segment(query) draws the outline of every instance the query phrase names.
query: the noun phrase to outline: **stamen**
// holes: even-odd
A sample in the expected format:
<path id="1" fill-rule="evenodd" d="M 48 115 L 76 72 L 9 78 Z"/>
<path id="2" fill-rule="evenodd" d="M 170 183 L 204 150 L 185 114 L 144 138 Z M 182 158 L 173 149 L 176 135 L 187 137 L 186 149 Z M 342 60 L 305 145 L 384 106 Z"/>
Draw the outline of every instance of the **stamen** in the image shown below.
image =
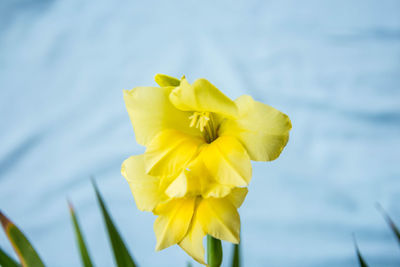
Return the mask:
<path id="1" fill-rule="evenodd" d="M 214 125 L 212 117 L 212 113 L 208 112 L 195 112 L 189 117 L 190 123 L 190 127 L 195 127 L 199 129 L 203 134 L 207 141 L 207 142 L 211 142 L 216 139 L 216 135 Z"/>
<path id="2" fill-rule="evenodd" d="M 200 126 L 202 119 L 201 121 L 201 117 L 197 120 L 196 127 L 197 128 L 199 128 L 202 133 L 202 128 Z"/>
<path id="3" fill-rule="evenodd" d="M 196 123 L 198 119 L 199 115 L 196 111 L 195 113 L 192 113 L 194 114 L 189 117 L 190 121 L 191 119 L 190 127 L 193 127 Z"/>
<path id="4" fill-rule="evenodd" d="M 208 117 L 202 116 L 202 118 L 201 116 L 199 120 L 200 124 L 200 128 L 199 126 L 201 132 L 203 132 L 203 131 L 207 124 L 210 118 Z"/>
<path id="5" fill-rule="evenodd" d="M 202 133 L 207 124 L 210 118 L 209 117 L 209 112 L 195 112 L 188 118 L 191 120 L 190 125 L 190 127 L 194 127 L 199 128 Z"/>

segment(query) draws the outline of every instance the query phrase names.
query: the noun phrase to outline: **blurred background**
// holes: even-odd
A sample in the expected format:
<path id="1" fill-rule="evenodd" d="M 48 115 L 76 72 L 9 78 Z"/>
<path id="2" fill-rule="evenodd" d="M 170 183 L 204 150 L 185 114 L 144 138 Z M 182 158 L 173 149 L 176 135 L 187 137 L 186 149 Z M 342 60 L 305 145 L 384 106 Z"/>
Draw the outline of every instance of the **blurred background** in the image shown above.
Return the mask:
<path id="1" fill-rule="evenodd" d="M 232 99 L 245 93 L 288 114 L 293 124 L 290 141 L 278 160 L 267 163 L 254 163 L 254 173 L 245 204 L 241 208 L 243 256 L 244 266 L 358 266 L 351 235 L 355 232 L 361 250 L 371 266 L 400 266 L 400 254 L 395 239 L 374 204 L 378 201 L 400 225 L 400 1 L 347 1 L 292 0 L 276 1 L 156 1 L 2 0 L 0 7 L 0 209 L 22 228 L 49 266 L 80 266 L 80 260 L 67 207 L 67 197 L 75 205 L 92 257 L 98 266 L 113 266 L 113 260 L 89 177 L 95 177 L 116 223 L 136 260 L 142 266 L 184 266 L 190 259 L 177 245 L 156 254 L 152 214 L 138 211 L 126 182 L 120 174 L 120 164 L 130 155 L 143 153 L 144 148 L 136 144 L 134 133 L 123 102 L 122 89 L 155 85 L 153 78 L 157 72 L 179 77 L 185 75 L 191 82 L 200 77 L 207 78 Z M 14 252 L 1 231 L 0 246 L 8 253 Z M 225 244 L 225 267 L 232 247 Z"/>

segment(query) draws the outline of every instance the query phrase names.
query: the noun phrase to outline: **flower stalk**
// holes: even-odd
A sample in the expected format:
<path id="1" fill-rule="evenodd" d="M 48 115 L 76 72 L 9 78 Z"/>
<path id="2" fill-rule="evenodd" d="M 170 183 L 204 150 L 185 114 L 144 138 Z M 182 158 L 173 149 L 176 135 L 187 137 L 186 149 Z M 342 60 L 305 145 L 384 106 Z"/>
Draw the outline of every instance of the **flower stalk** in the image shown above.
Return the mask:
<path id="1" fill-rule="evenodd" d="M 207 235 L 207 257 L 208 265 L 211 267 L 219 267 L 221 266 L 223 254 L 222 249 L 221 240 L 215 238 L 209 235 Z"/>

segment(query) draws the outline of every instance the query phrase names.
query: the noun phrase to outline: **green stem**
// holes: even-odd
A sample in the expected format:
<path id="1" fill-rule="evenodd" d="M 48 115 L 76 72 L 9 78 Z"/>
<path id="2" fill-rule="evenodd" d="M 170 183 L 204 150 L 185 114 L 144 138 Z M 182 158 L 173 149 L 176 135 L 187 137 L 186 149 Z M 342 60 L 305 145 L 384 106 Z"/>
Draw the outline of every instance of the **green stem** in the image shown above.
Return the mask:
<path id="1" fill-rule="evenodd" d="M 207 255 L 208 265 L 211 267 L 220 267 L 220 266 L 222 262 L 222 254 L 223 256 L 221 241 L 209 235 L 207 235 Z"/>

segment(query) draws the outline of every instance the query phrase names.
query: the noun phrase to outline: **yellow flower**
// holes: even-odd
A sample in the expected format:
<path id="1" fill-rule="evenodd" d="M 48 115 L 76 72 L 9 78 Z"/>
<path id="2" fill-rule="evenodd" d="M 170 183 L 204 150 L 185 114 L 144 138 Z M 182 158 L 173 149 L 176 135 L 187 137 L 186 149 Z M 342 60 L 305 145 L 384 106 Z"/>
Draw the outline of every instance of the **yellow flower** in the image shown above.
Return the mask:
<path id="1" fill-rule="evenodd" d="M 228 195 L 223 198 L 218 198 L 212 197 L 204 198 L 200 195 L 194 194 L 190 194 L 183 197 L 169 198 L 165 193 L 165 184 L 164 178 L 149 175 L 145 173 L 144 158 L 143 155 L 133 156 L 124 161 L 121 172 L 128 182 L 135 199 L 137 205 L 140 210 L 151 211 L 158 216 L 154 225 L 154 230 L 156 234 L 157 240 L 156 250 L 161 250 L 175 244 L 179 244 L 187 253 L 200 263 L 205 264 L 204 259 L 204 249 L 202 241 L 206 233 L 218 239 L 225 240 L 234 243 L 238 243 L 239 239 L 240 219 L 237 210 L 242 203 L 247 193 L 247 188 L 234 188 Z"/>
<path id="2" fill-rule="evenodd" d="M 146 146 L 144 157 L 146 173 L 155 176 L 170 176 L 182 172 L 194 158 L 199 157 L 210 175 L 222 186 L 231 188 L 247 186 L 251 178 L 251 160 L 258 161 L 269 161 L 277 158 L 288 141 L 291 124 L 289 118 L 279 111 L 265 104 L 255 101 L 249 96 L 244 95 L 232 101 L 205 79 L 198 79 L 191 86 L 184 77 L 180 80 L 161 74 L 155 76 L 156 82 L 162 87 L 140 87 L 124 91 L 124 100 L 135 131 L 136 139 L 139 144 Z M 225 195 L 214 195 L 219 198 Z"/>
<path id="3" fill-rule="evenodd" d="M 146 146 L 144 155 L 130 157 L 123 163 L 121 172 L 128 181 L 138 208 L 145 211 L 151 211 L 158 216 L 153 227 L 157 238 L 157 250 L 163 249 L 177 243 L 197 261 L 204 264 L 204 250 L 202 242 L 203 237 L 208 234 L 216 238 L 235 243 L 239 242 L 240 219 L 237 209 L 242 203 L 247 193 L 247 186 L 251 178 L 251 161 L 269 161 L 277 158 L 287 143 L 291 126 L 289 118 L 284 114 L 269 106 L 253 100 L 250 96 L 242 96 L 234 101 L 231 100 L 205 79 L 198 79 L 191 86 L 183 76 L 182 80 L 159 74 L 154 78 L 161 87 L 140 87 L 124 91 L 124 100 L 135 131 L 136 139 L 139 144 Z"/>

